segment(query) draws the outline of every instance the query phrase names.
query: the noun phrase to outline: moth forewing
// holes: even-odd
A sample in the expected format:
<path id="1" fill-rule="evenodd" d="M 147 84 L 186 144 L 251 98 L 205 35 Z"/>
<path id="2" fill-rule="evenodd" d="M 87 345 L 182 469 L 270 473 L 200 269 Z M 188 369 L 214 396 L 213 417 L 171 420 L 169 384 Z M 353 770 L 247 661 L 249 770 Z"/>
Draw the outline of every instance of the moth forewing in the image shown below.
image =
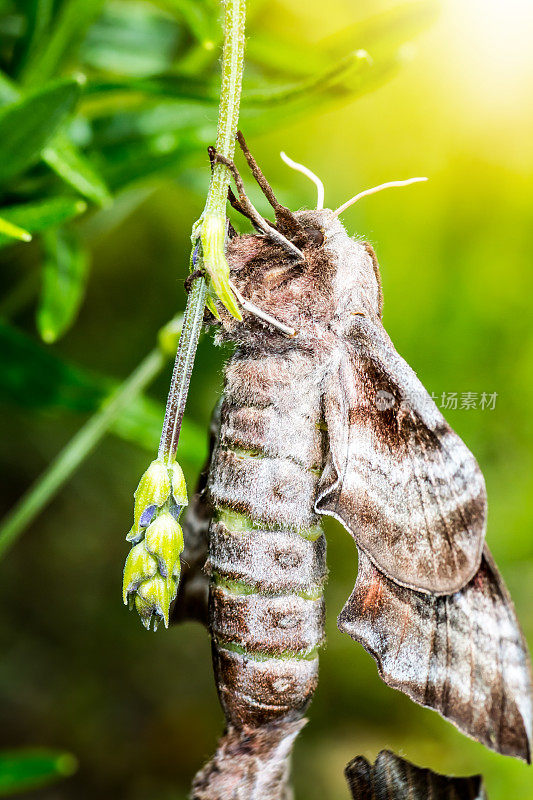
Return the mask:
<path id="1" fill-rule="evenodd" d="M 486 524 L 486 497 L 483 477 L 474 457 L 446 422 L 412 370 L 398 355 L 380 325 L 357 316 L 353 321 L 349 340 L 340 345 L 335 367 L 326 384 L 324 394 L 324 411 L 328 432 L 328 460 L 316 504 L 317 512 L 333 515 L 353 534 L 358 545 L 384 574 L 403 586 L 435 594 L 449 594 L 459 590 L 474 576 L 480 564 Z"/>

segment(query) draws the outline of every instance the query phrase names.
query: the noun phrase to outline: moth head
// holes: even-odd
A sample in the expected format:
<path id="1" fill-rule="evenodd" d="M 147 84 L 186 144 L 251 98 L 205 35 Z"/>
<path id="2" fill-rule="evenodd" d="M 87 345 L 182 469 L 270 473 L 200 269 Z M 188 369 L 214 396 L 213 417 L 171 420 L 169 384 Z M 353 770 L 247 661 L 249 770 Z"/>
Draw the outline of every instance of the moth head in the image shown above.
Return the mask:
<path id="1" fill-rule="evenodd" d="M 324 190 L 322 182 L 311 171 L 282 155 L 287 164 L 307 175 L 317 187 L 317 209 L 292 212 L 282 208 L 285 215 L 276 215 L 276 222 L 270 225 L 291 244 L 286 246 L 266 231 L 255 235 L 236 236 L 228 240 L 227 253 L 231 280 L 245 311 L 243 322 L 238 323 L 223 313 L 222 321 L 225 337 L 244 342 L 260 337 L 263 343 L 269 340 L 279 344 L 281 339 L 292 334 L 301 343 L 323 341 L 332 333 L 343 335 L 348 333 L 357 314 L 379 319 L 381 315 L 382 297 L 378 263 L 372 247 L 366 242 L 350 237 L 339 218 L 341 213 L 362 197 L 391 185 L 401 185 L 412 182 L 394 182 L 360 193 L 335 210 L 323 208 Z"/>
<path id="2" fill-rule="evenodd" d="M 227 243 L 227 257 L 230 268 L 230 279 L 238 295 L 281 325 L 277 326 L 257 317 L 244 305 L 243 323 L 238 323 L 223 313 L 222 322 L 227 338 L 245 341 L 259 337 L 265 342 L 269 340 L 281 345 L 287 333 L 284 328 L 294 331 L 298 342 L 322 340 L 332 331 L 339 333 L 348 329 L 356 312 L 379 318 L 381 307 L 381 291 L 377 263 L 370 245 L 350 237 L 333 210 L 329 209 L 296 211 L 293 216 L 299 226 L 289 239 L 303 253 L 301 258 L 295 257 L 262 234 L 232 237 Z"/>

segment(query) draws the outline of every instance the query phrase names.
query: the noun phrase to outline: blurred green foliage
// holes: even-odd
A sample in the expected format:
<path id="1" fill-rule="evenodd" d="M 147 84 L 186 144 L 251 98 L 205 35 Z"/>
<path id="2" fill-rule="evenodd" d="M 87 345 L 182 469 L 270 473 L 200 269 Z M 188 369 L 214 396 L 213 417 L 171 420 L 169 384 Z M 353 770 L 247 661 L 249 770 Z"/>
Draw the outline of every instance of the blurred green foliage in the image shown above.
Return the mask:
<path id="1" fill-rule="evenodd" d="M 0 751 L 0 796 L 11 796 L 36 789 L 53 782 L 61 778 L 69 776 L 76 770 L 76 760 L 71 754 L 50 750 L 41 749 L 37 750 Z"/>
<path id="2" fill-rule="evenodd" d="M 526 634 L 532 639 L 533 543 L 531 538 L 533 349 L 531 318 L 533 119 L 530 108 L 533 24 L 525 0 L 485 0 L 444 0 L 437 21 L 433 2 L 414 2 L 401 7 L 385 0 L 286 0 L 282 3 L 251 0 L 241 127 L 283 202 L 296 209 L 311 201 L 313 188 L 278 161 L 279 149 L 312 167 L 326 183 L 326 204 L 335 207 L 357 191 L 387 180 L 427 173 L 431 183 L 370 198 L 345 214 L 347 228 L 374 242 L 383 271 L 386 325 L 399 349 L 438 398 L 456 391 L 460 403 L 444 413 L 478 457 L 487 479 L 490 506 L 488 540 L 512 592 Z M 184 305 L 190 227 L 201 211 L 209 178 L 205 149 L 215 138 L 221 28 L 216 0 L 0 0 L 0 239 L 4 300 L 0 301 L 2 370 L 2 504 L 6 512 L 76 431 L 86 415 L 95 412 L 117 386 L 117 376 L 125 377 L 154 345 L 158 329 Z M 114 423 L 113 432 L 0 564 L 0 694 L 3 747 L 41 744 L 71 750 L 80 760 L 79 772 L 58 788 L 42 788 L 35 796 L 47 800 L 58 798 L 185 798 L 194 771 L 212 753 L 223 722 L 211 676 L 209 641 L 201 628 L 190 624 L 149 638 L 120 602 L 120 581 L 132 490 L 156 446 L 169 371 Z M 351 590 L 356 572 L 353 543 L 336 525 L 329 526 L 328 645 L 321 658 L 321 682 L 294 757 L 297 798 L 346 798 L 342 768 L 357 752 L 372 758 L 385 746 L 446 774 L 484 773 L 490 800 L 533 799 L 533 781 L 528 768 L 471 743 L 438 717 L 381 684 L 372 659 L 335 629 L 335 618 Z M 192 385 L 180 457 L 192 482 L 205 452 L 203 437 L 221 383 L 220 370 L 226 354 L 203 338 Z M 495 410 L 460 409 L 462 392 L 498 392 Z M 266 211 L 258 191 L 250 185 L 252 200 Z M 371 59 L 353 55 L 364 48 Z"/>

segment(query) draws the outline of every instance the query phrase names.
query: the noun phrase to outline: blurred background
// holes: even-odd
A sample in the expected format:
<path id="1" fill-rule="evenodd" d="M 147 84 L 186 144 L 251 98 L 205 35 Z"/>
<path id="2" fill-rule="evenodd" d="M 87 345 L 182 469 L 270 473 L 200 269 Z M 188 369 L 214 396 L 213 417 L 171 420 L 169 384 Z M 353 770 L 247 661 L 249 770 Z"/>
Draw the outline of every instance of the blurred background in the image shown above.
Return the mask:
<path id="1" fill-rule="evenodd" d="M 533 8 L 528 0 L 447 0 L 399 5 L 383 0 L 285 0 L 279 3 L 250 0 L 245 89 L 240 127 L 282 202 L 294 209 L 314 202 L 314 187 L 279 161 L 280 149 L 320 174 L 326 186 L 326 204 L 334 208 L 358 191 L 389 180 L 427 174 L 430 182 L 369 197 L 343 215 L 348 230 L 372 241 L 381 265 L 385 296 L 384 323 L 394 341 L 477 458 L 486 477 L 489 499 L 488 541 L 514 599 L 524 631 L 533 644 L 532 430 L 533 346 L 531 319 L 533 240 Z M 191 225 L 201 214 L 209 177 L 205 146 L 214 141 L 220 33 L 218 4 L 200 0 L 48 2 L 1 0 L 0 218 L 36 235 L 31 243 L 17 242 L 15 230 L 0 224 L 2 404 L 2 513 L 7 513 L 73 436 L 156 344 L 159 328 L 184 307 Z M 209 640 L 195 623 L 149 634 L 121 602 L 121 577 L 135 486 L 156 448 L 171 369 L 169 360 L 143 397 L 137 398 L 32 523 L 23 525 L 0 561 L 0 748 L 43 746 L 75 755 L 79 770 L 62 782 L 35 790 L 29 797 L 57 799 L 172 800 L 186 797 L 193 774 L 214 750 L 223 722 L 212 678 Z M 328 524 L 328 643 L 322 653 L 320 684 L 293 757 L 296 797 L 311 800 L 347 797 L 342 768 L 357 753 L 372 759 L 385 746 L 416 763 L 449 774 L 484 773 L 490 800 L 533 799 L 532 769 L 466 739 L 449 724 L 381 683 L 373 659 L 336 628 L 336 617 L 352 589 L 357 569 L 354 543 L 338 525 Z M 200 342 L 180 459 L 192 484 L 205 454 L 205 435 L 228 352 L 214 348 L 209 334 Z M 364 68 L 348 54 L 363 47 L 373 58 Z M 16 162 L 33 135 L 35 147 L 24 160 Z M 251 198 L 267 213 L 262 199 L 251 185 Z M 83 87 L 69 78 L 85 75 Z"/>

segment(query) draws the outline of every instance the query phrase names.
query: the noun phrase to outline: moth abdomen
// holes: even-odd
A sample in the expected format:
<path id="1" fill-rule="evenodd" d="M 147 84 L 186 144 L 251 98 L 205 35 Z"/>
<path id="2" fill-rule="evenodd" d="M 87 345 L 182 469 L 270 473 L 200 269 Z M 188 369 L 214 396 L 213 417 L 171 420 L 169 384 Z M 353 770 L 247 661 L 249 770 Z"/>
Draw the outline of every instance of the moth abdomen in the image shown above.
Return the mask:
<path id="1" fill-rule="evenodd" d="M 312 598 L 296 595 L 286 595 L 240 594 L 233 588 L 215 583 L 211 591 L 211 629 L 220 645 L 236 644 L 243 648 L 243 652 L 284 658 L 294 656 L 308 657 L 316 651 L 318 646 L 322 644 L 324 636 L 324 597 Z"/>
<path id="2" fill-rule="evenodd" d="M 227 447 L 220 447 L 212 471 L 210 486 L 211 496 L 215 505 L 232 509 L 254 520 L 259 520 L 267 525 L 276 524 L 284 527 L 310 529 L 317 525 L 318 519 L 313 510 L 313 501 L 315 496 L 318 476 L 312 469 L 306 469 L 287 458 L 273 457 L 264 454 L 252 455 Z"/>
<path id="3" fill-rule="evenodd" d="M 322 431 L 319 426 L 320 408 L 314 366 L 310 359 L 293 353 L 286 361 L 278 355 L 270 359 L 263 354 L 255 358 L 238 354 L 228 364 L 219 443 L 212 461 L 209 480 L 209 492 L 214 511 L 209 533 L 209 552 L 206 568 L 210 576 L 209 619 L 218 692 L 228 721 L 235 726 L 253 726 L 296 714 L 301 716 L 314 691 L 318 676 L 318 649 L 324 640 L 324 612 L 323 589 L 326 577 L 325 541 L 313 504 L 322 463 Z M 247 396 L 247 380 L 251 388 Z"/>
<path id="4" fill-rule="evenodd" d="M 318 683 L 318 656 L 314 655 L 308 658 L 272 658 L 258 657 L 221 646 L 214 645 L 213 650 L 214 669 L 220 700 L 228 722 L 238 728 L 256 728 L 277 720 L 301 717 L 310 701 Z"/>
<path id="5" fill-rule="evenodd" d="M 274 405 L 260 407 L 238 404 L 226 401 L 224 409 L 224 426 L 221 432 L 220 441 L 222 445 L 245 454 L 258 456 L 262 454 L 271 457 L 280 457 L 292 461 L 306 469 L 312 469 L 321 465 L 323 448 L 322 433 L 312 430 L 307 415 L 303 414 L 300 403 L 291 409 L 291 413 L 281 415 Z"/>
<path id="6" fill-rule="evenodd" d="M 295 531 L 258 529 L 232 531 L 219 521 L 214 521 L 211 525 L 209 555 L 207 567 L 211 575 L 209 606 L 209 617 L 218 689 L 226 715 L 235 726 L 254 725 L 260 720 L 273 720 L 305 709 L 314 691 L 318 678 L 318 650 L 324 639 L 324 612 L 323 587 L 326 576 L 324 535 L 316 529 L 309 539 Z"/>
<path id="7" fill-rule="evenodd" d="M 305 532 L 306 536 L 295 531 L 283 530 L 269 530 L 258 528 L 246 530 L 234 528 L 224 513 L 226 523 L 220 520 L 213 522 L 211 528 L 208 567 L 209 572 L 229 581 L 239 581 L 253 590 L 269 595 L 293 593 L 307 598 L 321 594 L 326 577 L 325 550 L 325 540 L 319 527 Z"/>

